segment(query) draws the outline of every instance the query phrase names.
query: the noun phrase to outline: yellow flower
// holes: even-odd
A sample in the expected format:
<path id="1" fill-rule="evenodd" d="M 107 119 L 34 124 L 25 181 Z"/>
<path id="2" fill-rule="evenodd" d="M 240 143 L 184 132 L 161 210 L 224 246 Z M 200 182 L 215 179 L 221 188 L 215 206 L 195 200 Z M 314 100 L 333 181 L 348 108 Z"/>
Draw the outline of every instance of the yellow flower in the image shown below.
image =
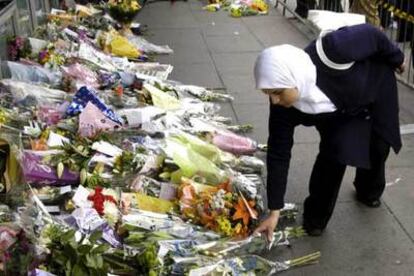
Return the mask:
<path id="1" fill-rule="evenodd" d="M 134 1 L 132 1 L 131 4 L 132 9 L 135 10 L 139 10 L 141 7 L 138 2 Z"/>
<path id="2" fill-rule="evenodd" d="M 222 216 L 221 216 L 216 219 L 218 226 L 218 231 L 226 235 L 227 236 L 232 236 L 233 232 L 233 230 L 230 221 L 226 218 Z"/>

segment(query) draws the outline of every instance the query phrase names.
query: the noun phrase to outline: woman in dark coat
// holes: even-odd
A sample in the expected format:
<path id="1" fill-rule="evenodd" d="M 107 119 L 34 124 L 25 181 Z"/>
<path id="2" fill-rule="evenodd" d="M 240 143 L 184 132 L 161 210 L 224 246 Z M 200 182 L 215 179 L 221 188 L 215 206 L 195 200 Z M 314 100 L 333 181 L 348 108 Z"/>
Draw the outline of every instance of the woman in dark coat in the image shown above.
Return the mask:
<path id="1" fill-rule="evenodd" d="M 345 27 L 321 36 L 304 50 L 288 45 L 283 45 L 265 49 L 257 59 L 255 67 L 256 86 L 269 96 L 271 102 L 270 107 L 267 165 L 268 170 L 267 183 L 268 207 L 271 213 L 254 232 L 264 233 L 270 238 L 278 222 L 279 210 L 283 208 L 294 130 L 297 125 L 315 126 L 321 137 L 319 152 L 314 165 L 309 184 L 309 196 L 305 199 L 303 227 L 311 235 L 320 235 L 325 228 L 332 214 L 345 170 L 347 165 L 358 167 L 354 183 L 358 200 L 370 207 L 378 207 L 385 185 L 385 163 L 391 146 L 396 153 L 402 148 L 399 130 L 397 85 L 394 71 L 402 72 L 404 68 L 404 54 L 380 31 L 367 23 L 350 27 Z"/>

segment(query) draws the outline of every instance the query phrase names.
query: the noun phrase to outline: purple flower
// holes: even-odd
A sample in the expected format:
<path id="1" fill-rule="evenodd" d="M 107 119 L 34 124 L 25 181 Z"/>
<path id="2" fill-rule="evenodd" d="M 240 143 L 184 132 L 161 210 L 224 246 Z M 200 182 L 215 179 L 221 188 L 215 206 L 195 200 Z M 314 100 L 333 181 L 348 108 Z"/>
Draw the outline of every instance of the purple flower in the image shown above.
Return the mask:
<path id="1" fill-rule="evenodd" d="M 3 263 L 5 263 L 11 260 L 11 255 L 9 251 L 5 251 L 7 252 L 4 252 L 3 257 Z"/>
<path id="2" fill-rule="evenodd" d="M 48 52 L 47 50 L 43 50 L 39 52 L 39 62 L 42 63 L 46 63 L 48 58 Z"/>
<path id="3" fill-rule="evenodd" d="M 81 40 L 85 40 L 87 37 L 87 32 L 84 30 L 78 30 L 77 32 L 79 36 L 80 41 Z"/>
<path id="4" fill-rule="evenodd" d="M 20 37 L 16 37 L 14 43 L 18 49 L 21 49 L 24 43 L 23 39 Z"/>

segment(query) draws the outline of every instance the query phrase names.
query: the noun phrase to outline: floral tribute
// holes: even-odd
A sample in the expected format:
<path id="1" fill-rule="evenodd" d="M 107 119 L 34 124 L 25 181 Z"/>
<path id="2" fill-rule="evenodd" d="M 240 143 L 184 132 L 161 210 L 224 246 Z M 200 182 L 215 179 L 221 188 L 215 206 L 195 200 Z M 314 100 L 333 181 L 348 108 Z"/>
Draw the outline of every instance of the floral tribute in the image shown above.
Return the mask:
<path id="1" fill-rule="evenodd" d="M 247 201 L 244 196 L 240 193 L 233 191 L 229 181 L 224 182 L 213 188 L 206 186 L 202 187 L 197 193 L 194 182 L 184 181 L 180 187 L 180 191 L 179 195 L 180 199 L 181 210 L 185 218 L 193 221 L 194 223 L 202 225 L 207 228 L 220 233 L 226 236 L 245 236 L 249 234 L 257 218 L 258 213 L 254 208 L 255 204 L 255 200 Z"/>
<path id="2" fill-rule="evenodd" d="M 31 55 L 31 45 L 28 39 L 18 36 L 14 36 L 9 38 L 8 38 L 7 42 L 8 42 L 7 46 L 8 50 L 8 55 L 10 59 L 10 60 L 15 61 L 19 60 L 21 58 L 25 58 Z"/>
<path id="3" fill-rule="evenodd" d="M 141 9 L 141 5 L 135 0 L 111 0 L 108 2 L 109 10 L 108 8 L 109 13 L 111 16 L 113 18 L 117 21 L 123 24 L 130 24 Z"/>
<path id="4" fill-rule="evenodd" d="M 115 225 L 119 218 L 119 210 L 117 206 L 118 200 L 117 202 L 115 191 L 108 189 L 104 189 L 98 186 L 94 190 L 88 197 L 88 200 L 92 202 L 93 208 L 97 211 L 99 215 L 107 219 L 108 223 L 111 225 Z"/>

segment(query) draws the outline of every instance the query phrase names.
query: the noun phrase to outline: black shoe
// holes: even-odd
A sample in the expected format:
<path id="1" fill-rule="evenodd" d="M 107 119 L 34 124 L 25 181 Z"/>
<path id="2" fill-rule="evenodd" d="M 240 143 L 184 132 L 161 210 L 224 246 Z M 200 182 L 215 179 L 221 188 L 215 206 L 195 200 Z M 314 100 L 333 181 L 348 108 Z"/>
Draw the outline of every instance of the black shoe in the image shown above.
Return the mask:
<path id="1" fill-rule="evenodd" d="M 323 233 L 324 229 L 311 226 L 305 221 L 303 223 L 303 228 L 309 236 L 321 236 Z"/>
<path id="2" fill-rule="evenodd" d="M 378 199 L 371 200 L 363 198 L 359 196 L 357 196 L 357 200 L 361 203 L 367 206 L 368 207 L 372 208 L 376 208 L 380 207 L 381 203 L 382 202 Z"/>
<path id="3" fill-rule="evenodd" d="M 313 237 L 320 236 L 323 234 L 323 229 L 315 228 L 311 229 L 305 229 L 306 233 L 310 236 L 315 236 Z"/>

